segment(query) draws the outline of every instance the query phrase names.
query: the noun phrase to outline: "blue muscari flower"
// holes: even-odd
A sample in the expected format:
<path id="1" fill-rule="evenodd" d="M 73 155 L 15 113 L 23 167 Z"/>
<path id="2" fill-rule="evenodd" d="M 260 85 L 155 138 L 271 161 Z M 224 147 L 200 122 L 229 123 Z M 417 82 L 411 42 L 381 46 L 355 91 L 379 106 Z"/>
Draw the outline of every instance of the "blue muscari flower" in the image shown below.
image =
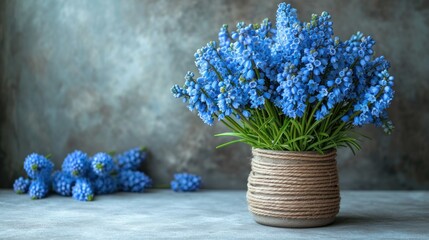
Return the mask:
<path id="1" fill-rule="evenodd" d="M 110 155 L 106 153 L 101 152 L 96 154 L 91 158 L 91 171 L 95 173 L 98 176 L 106 176 L 110 175 L 113 171 L 115 166 L 113 159 Z"/>
<path id="2" fill-rule="evenodd" d="M 31 182 L 29 179 L 26 179 L 22 177 L 18 177 L 20 178 L 16 179 L 13 185 L 14 192 L 18 194 L 20 194 L 27 193 Z"/>
<path id="3" fill-rule="evenodd" d="M 108 194 L 117 192 L 118 188 L 118 184 L 117 177 L 115 176 L 105 176 L 103 177 L 98 177 L 94 180 L 92 182 L 92 186 L 93 184 L 95 194 Z"/>
<path id="4" fill-rule="evenodd" d="M 76 178 L 72 177 L 68 172 L 61 171 L 57 171 L 52 174 L 52 190 L 56 193 L 63 196 L 72 196 L 72 190 L 74 185 L 76 181 Z"/>
<path id="5" fill-rule="evenodd" d="M 136 147 L 117 155 L 115 158 L 117 163 L 117 164 L 121 170 L 138 170 L 143 162 L 146 160 L 147 156 L 147 152 L 146 148 L 142 147 Z"/>
<path id="6" fill-rule="evenodd" d="M 185 103 L 187 101 L 187 97 L 186 92 L 184 89 L 180 88 L 180 86 L 176 84 L 176 85 L 173 86 L 171 90 L 174 96 L 174 97 L 178 98 L 182 98 L 182 96 Z"/>
<path id="7" fill-rule="evenodd" d="M 77 150 L 75 150 L 75 151 L 67 155 L 62 165 L 62 171 L 66 172 L 73 176 L 74 177 L 85 177 L 89 169 L 90 162 L 87 154 L 81 151 Z"/>
<path id="8" fill-rule="evenodd" d="M 174 179 L 170 182 L 171 189 L 175 191 L 176 192 L 187 192 L 196 191 L 200 189 L 201 185 L 201 177 L 193 174 L 185 173 L 178 173 L 174 175 Z"/>
<path id="9" fill-rule="evenodd" d="M 230 35 L 228 31 L 228 26 L 229 25 L 225 24 L 221 27 L 219 34 L 218 33 L 219 41 L 219 45 L 222 47 L 229 47 L 231 43 L 231 39 Z"/>
<path id="10" fill-rule="evenodd" d="M 29 187 L 28 193 L 31 198 L 31 199 L 35 200 L 36 199 L 41 199 L 46 197 L 49 191 L 49 186 L 44 180 L 40 179 L 36 180 L 31 181 L 31 183 Z"/>
<path id="11" fill-rule="evenodd" d="M 278 6 L 276 18 L 278 20 L 276 21 L 277 35 L 278 39 L 287 38 L 291 35 L 290 29 L 296 24 L 299 24 L 299 21 L 297 17 L 296 9 L 292 8 L 290 4 L 282 3 L 281 2 Z"/>
<path id="12" fill-rule="evenodd" d="M 188 108 L 191 110 L 197 109 L 199 115 L 205 123 L 212 124 L 214 119 L 213 117 L 216 113 L 221 121 L 225 117 L 233 115 L 236 116 L 240 113 L 244 115 L 249 115 L 248 111 L 244 112 L 245 105 L 251 105 L 255 108 L 264 104 L 264 98 L 271 96 L 269 92 L 265 93 L 266 89 L 262 82 L 255 79 L 256 73 L 253 67 L 266 67 L 268 52 L 270 52 L 269 45 L 272 41 L 265 36 L 273 34 L 270 30 L 270 24 L 268 20 L 264 20 L 261 25 L 246 25 L 243 23 L 239 23 L 237 32 L 231 32 L 232 39 L 239 40 L 232 45 L 220 43 L 220 47 L 216 49 L 216 44 L 212 42 L 196 52 L 196 64 L 202 76 L 196 80 L 193 78 L 193 74 L 188 73 L 185 77 L 186 81 L 183 89 L 177 86 L 173 87 L 172 91 L 175 97 L 182 98 L 188 101 Z M 249 83 L 256 80 L 259 87 L 253 92 L 256 94 L 248 94 L 251 87 Z M 226 34 L 224 28 L 222 28 L 220 35 Z M 250 50 L 257 52 L 250 55 Z"/>
<path id="13" fill-rule="evenodd" d="M 272 28 L 270 22 L 266 19 L 260 24 L 247 24 L 239 21 L 234 31 L 229 31 L 226 25 L 219 31 L 219 43 L 211 42 L 197 51 L 194 59 L 201 77 L 195 79 L 193 73 L 188 73 L 183 88 L 176 85 L 172 88 L 173 95 L 184 100 L 191 111 L 195 110 L 204 122 L 211 125 L 215 118 L 221 120 L 229 116 L 251 118 L 249 108 L 265 108 L 265 101 L 270 101 L 290 118 L 301 118 L 308 107 L 316 107 L 315 119 L 324 119 L 338 104 L 351 103 L 354 109 L 341 118 L 358 126 L 369 123 L 385 126 L 388 120 L 386 110 L 393 98 L 393 78 L 388 73 L 389 63 L 382 57 L 374 58 L 374 50 L 375 40 L 359 32 L 353 35 L 347 41 L 342 41 L 333 35 L 331 17 L 326 11 L 319 15 L 313 14 L 309 22 L 300 22 L 295 11 L 289 4 L 281 3 L 278 7 L 276 18 L 276 29 Z M 377 94 L 373 89 L 378 89 Z"/>
<path id="14" fill-rule="evenodd" d="M 327 109 L 326 105 L 322 104 L 320 109 L 316 111 L 316 112 L 315 116 L 316 120 L 320 120 L 324 118 L 329 112 L 328 111 L 328 107 Z"/>
<path id="15" fill-rule="evenodd" d="M 148 188 L 152 186 L 152 179 L 142 172 L 129 170 L 124 170 L 119 173 L 118 178 L 119 189 L 126 192 L 143 192 Z"/>
<path id="16" fill-rule="evenodd" d="M 54 166 L 54 164 L 44 156 L 35 153 L 31 153 L 33 154 L 28 155 L 25 160 L 24 163 L 24 168 L 28 176 L 33 179 L 40 179 L 45 181 L 49 181 L 50 175 Z"/>
<path id="17" fill-rule="evenodd" d="M 366 87 L 362 93 L 358 96 L 358 100 L 354 106 L 354 110 L 353 114 L 358 114 L 358 116 L 353 120 L 353 124 L 357 126 L 361 126 L 365 124 L 372 123 L 383 126 L 386 132 L 390 132 L 393 126 L 389 120 L 387 120 L 387 109 L 390 105 L 393 98 L 394 92 L 392 88 L 394 84 L 393 82 L 394 78 L 390 75 L 386 69 L 385 69 L 380 72 L 375 71 L 375 75 L 373 77 L 370 82 L 371 85 Z"/>
<path id="18" fill-rule="evenodd" d="M 72 197 L 77 200 L 82 201 L 92 201 L 94 198 L 94 191 L 90 181 L 88 179 L 82 178 L 78 178 L 73 188 L 72 189 Z"/>

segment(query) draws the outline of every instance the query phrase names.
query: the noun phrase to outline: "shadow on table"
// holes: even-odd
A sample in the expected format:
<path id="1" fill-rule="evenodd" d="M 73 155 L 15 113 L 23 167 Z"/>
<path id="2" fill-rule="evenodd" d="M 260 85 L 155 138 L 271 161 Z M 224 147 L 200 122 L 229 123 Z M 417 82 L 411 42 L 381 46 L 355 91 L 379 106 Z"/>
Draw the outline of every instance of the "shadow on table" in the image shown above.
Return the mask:
<path id="1" fill-rule="evenodd" d="M 392 218 L 388 218 L 384 216 L 372 217 L 374 216 L 337 216 L 335 220 L 331 225 L 332 226 L 354 225 L 368 224 L 383 222 L 392 220 Z"/>
<path id="2" fill-rule="evenodd" d="M 388 224 L 407 223 L 417 223 L 417 224 L 426 222 L 429 216 L 424 217 L 422 216 L 390 216 L 382 215 L 360 216 L 354 215 L 346 216 L 338 216 L 334 222 L 330 226 L 343 226 L 366 225 L 384 225 Z"/>

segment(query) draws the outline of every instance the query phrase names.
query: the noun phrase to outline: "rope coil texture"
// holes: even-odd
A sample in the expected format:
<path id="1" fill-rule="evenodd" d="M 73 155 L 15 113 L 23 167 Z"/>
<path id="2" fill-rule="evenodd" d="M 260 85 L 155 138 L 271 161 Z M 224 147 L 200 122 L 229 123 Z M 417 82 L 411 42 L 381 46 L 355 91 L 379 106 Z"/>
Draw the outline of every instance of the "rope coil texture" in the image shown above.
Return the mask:
<path id="1" fill-rule="evenodd" d="M 319 219 L 335 217 L 339 211 L 340 196 L 339 192 L 337 168 L 335 159 L 336 155 L 336 149 L 321 156 L 316 152 L 301 152 L 277 151 L 258 149 L 253 148 L 252 151 L 253 155 L 252 162 L 252 168 L 248 180 L 248 185 L 247 198 L 249 209 L 252 213 L 258 215 L 278 218 L 297 219 Z"/>

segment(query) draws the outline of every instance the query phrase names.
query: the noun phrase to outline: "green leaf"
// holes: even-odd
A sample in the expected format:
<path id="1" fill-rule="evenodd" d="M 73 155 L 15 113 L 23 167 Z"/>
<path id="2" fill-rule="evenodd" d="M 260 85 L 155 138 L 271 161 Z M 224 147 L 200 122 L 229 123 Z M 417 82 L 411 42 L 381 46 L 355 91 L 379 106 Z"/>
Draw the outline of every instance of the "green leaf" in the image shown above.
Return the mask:
<path id="1" fill-rule="evenodd" d="M 216 134 L 213 136 L 218 137 L 236 137 L 241 138 L 246 137 L 246 135 L 241 133 L 229 132 L 224 133 Z"/>
<path id="2" fill-rule="evenodd" d="M 314 115 L 320 105 L 320 103 L 315 107 L 307 107 L 306 111 L 301 118 L 292 119 L 284 115 L 281 110 L 270 102 L 266 100 L 264 109 L 247 109 L 251 114 L 251 118 L 245 118 L 239 110 L 234 110 L 234 114 L 240 116 L 240 119 L 228 117 L 221 121 L 232 131 L 230 132 L 216 134 L 217 137 L 235 137 L 236 139 L 220 145 L 216 148 L 224 147 L 236 143 L 242 142 L 257 148 L 276 150 L 297 151 L 315 151 L 322 153 L 332 148 L 347 147 L 351 149 L 354 154 L 361 147 L 358 143 L 358 139 L 362 134 L 351 131 L 354 126 L 349 122 L 343 122 L 340 118 L 353 106 L 349 103 L 336 104 L 326 117 L 320 120 L 315 120 Z"/>
<path id="3" fill-rule="evenodd" d="M 235 143 L 245 142 L 247 140 L 243 139 L 237 139 L 239 140 L 235 140 L 227 142 L 217 146 L 216 149 L 222 148 L 223 147 L 228 146 Z"/>

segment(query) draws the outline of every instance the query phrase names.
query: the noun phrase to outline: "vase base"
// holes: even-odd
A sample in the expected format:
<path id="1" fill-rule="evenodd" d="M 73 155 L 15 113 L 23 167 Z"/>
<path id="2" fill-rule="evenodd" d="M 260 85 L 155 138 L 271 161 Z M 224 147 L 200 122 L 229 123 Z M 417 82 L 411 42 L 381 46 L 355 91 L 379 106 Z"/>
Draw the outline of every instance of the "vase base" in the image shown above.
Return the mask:
<path id="1" fill-rule="evenodd" d="M 252 214 L 254 218 L 255 221 L 260 224 L 274 227 L 295 228 L 304 228 L 319 227 L 327 225 L 333 223 L 335 219 L 335 216 L 330 218 L 318 219 L 301 219 L 279 218 L 266 216 L 262 216 L 254 214 Z"/>

